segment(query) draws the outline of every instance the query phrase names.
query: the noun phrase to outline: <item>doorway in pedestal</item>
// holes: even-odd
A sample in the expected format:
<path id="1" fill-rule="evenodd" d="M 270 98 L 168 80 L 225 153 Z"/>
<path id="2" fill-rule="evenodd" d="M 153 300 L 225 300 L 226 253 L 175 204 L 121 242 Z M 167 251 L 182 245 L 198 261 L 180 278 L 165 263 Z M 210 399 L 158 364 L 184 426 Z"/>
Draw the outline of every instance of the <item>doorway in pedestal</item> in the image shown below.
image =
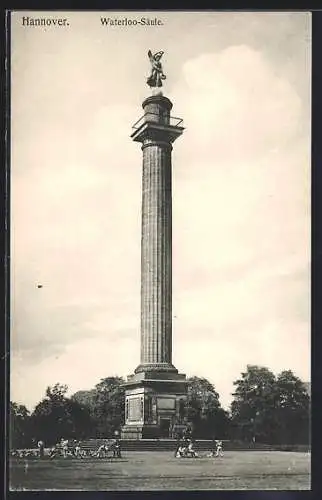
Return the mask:
<path id="1" fill-rule="evenodd" d="M 170 419 L 162 418 L 160 420 L 160 437 L 164 438 L 168 438 L 170 434 L 170 425 L 171 421 Z"/>

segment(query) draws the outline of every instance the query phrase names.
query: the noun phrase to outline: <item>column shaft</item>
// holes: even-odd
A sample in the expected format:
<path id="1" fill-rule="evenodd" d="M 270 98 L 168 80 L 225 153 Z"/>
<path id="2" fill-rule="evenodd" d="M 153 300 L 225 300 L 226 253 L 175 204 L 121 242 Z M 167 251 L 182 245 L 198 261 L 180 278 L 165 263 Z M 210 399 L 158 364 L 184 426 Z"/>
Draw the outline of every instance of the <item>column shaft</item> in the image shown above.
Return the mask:
<path id="1" fill-rule="evenodd" d="M 159 143 L 143 146 L 142 212 L 141 268 L 141 364 L 166 363 L 172 363 L 172 247 L 172 204 L 171 181 L 171 144 Z"/>

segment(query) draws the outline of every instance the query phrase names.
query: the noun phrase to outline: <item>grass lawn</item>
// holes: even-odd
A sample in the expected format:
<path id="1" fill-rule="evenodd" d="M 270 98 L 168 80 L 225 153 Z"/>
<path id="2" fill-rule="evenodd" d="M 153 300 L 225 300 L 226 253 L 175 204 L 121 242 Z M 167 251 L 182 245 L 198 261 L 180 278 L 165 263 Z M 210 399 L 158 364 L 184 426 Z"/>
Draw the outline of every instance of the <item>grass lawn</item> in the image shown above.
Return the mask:
<path id="1" fill-rule="evenodd" d="M 267 451 L 227 451 L 223 458 L 208 458 L 204 452 L 200 458 L 186 458 L 176 459 L 170 452 L 123 452 L 123 459 L 105 459 L 87 458 L 83 460 L 70 458 L 42 459 L 10 459 L 10 490 L 99 490 L 103 491 L 116 490 L 225 490 L 233 489 L 242 490 L 304 490 L 310 489 L 310 457 L 307 453 Z"/>

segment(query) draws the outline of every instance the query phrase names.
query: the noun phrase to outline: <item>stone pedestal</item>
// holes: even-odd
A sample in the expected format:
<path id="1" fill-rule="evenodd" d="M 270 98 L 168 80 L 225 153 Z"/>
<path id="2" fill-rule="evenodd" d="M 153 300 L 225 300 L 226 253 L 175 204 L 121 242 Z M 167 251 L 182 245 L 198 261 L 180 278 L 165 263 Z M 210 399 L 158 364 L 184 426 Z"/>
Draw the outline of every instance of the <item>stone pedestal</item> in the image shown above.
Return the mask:
<path id="1" fill-rule="evenodd" d="M 133 375 L 129 376 L 126 385 L 126 421 L 122 431 L 122 438 L 170 437 L 172 427 L 182 418 L 179 410 L 184 405 L 187 389 L 185 375 L 179 373 L 172 363 L 172 171 L 171 158 L 172 144 L 182 133 L 184 129 L 180 125 L 182 120 L 170 116 L 172 102 L 161 94 L 148 97 L 143 103 L 144 115 L 134 126 L 134 130 L 131 136 L 133 140 L 141 143 L 143 152 L 142 197 L 141 272 L 141 351 L 140 362 Z"/>
<path id="2" fill-rule="evenodd" d="M 179 410 L 181 404 L 185 405 L 186 399 L 186 379 L 185 375 L 179 375 L 172 379 L 165 380 L 164 377 L 159 379 L 151 378 L 147 378 L 145 373 L 141 373 L 142 377 L 133 376 L 133 378 L 129 377 L 126 386 L 125 419 L 125 425 L 122 430 L 122 438 L 130 439 L 155 438 L 167 438 L 172 437 L 174 427 L 182 420 Z"/>

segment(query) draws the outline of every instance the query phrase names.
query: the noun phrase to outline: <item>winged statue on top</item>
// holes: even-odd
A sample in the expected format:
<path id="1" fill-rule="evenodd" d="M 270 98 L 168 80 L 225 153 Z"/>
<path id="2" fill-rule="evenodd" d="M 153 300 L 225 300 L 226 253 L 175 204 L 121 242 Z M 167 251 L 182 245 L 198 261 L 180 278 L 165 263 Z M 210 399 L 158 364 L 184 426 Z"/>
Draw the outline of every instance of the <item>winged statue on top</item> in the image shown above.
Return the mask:
<path id="1" fill-rule="evenodd" d="M 160 51 L 154 54 L 152 54 L 151 50 L 148 51 L 148 55 L 151 65 L 151 73 L 147 80 L 147 84 L 151 87 L 160 87 L 163 85 L 162 81 L 166 79 L 166 77 L 163 72 L 162 65 L 160 61 L 164 52 Z"/>

